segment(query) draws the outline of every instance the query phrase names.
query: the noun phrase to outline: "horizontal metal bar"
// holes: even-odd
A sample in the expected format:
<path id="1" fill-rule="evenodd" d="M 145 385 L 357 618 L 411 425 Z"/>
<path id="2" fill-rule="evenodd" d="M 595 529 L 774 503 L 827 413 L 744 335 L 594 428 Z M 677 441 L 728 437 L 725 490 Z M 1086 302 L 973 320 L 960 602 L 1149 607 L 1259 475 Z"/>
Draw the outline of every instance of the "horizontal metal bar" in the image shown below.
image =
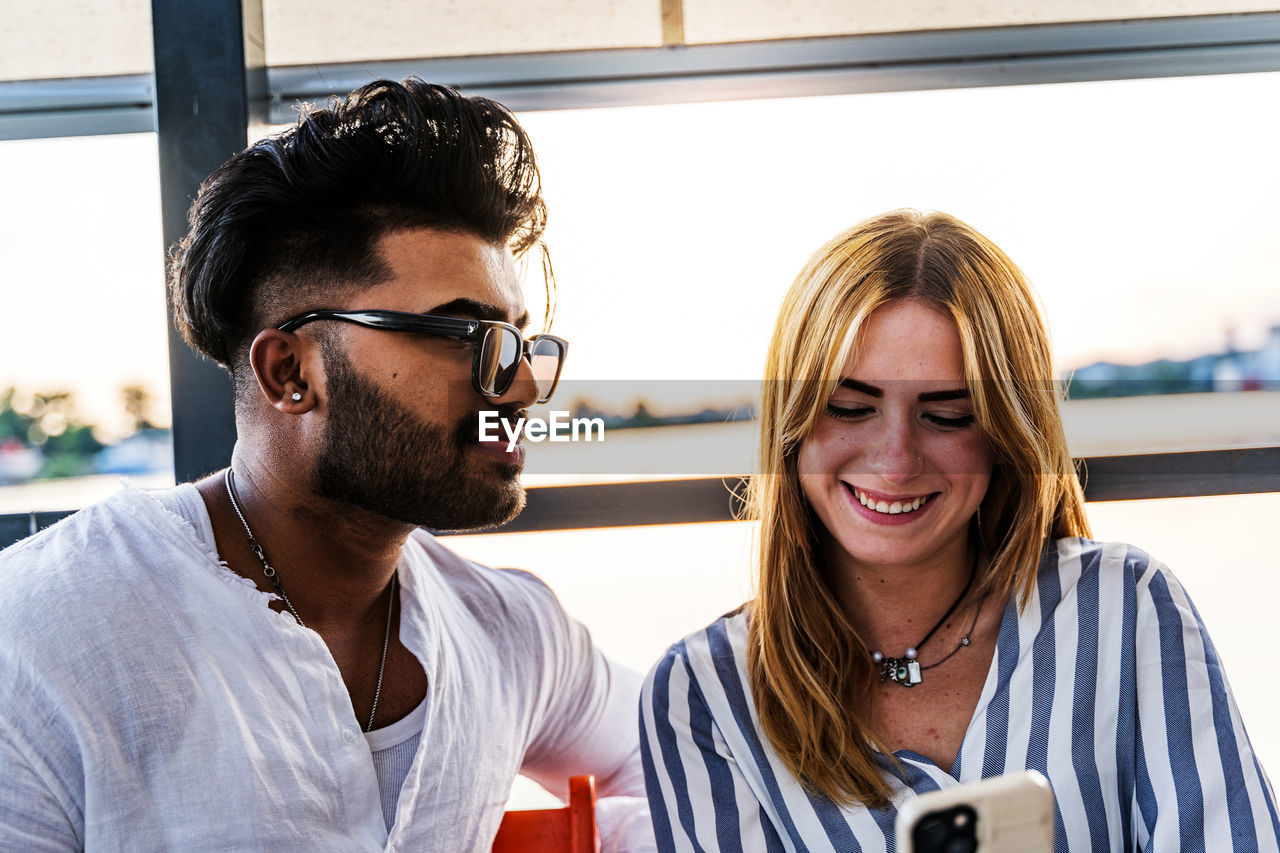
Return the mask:
<path id="1" fill-rule="evenodd" d="M 0 114 L 0 140 L 14 140 L 139 133 L 154 131 L 154 117 L 152 108 L 148 106 L 143 108 L 86 109 L 62 112 L 48 112 L 37 114 Z"/>
<path id="2" fill-rule="evenodd" d="M 0 515 L 0 548 L 4 548 L 13 543 L 50 526 L 62 519 L 74 513 L 73 509 L 64 511 L 38 512 Z"/>
<path id="3" fill-rule="evenodd" d="M 518 517 L 491 532 L 522 532 L 687 523 L 720 522 L 734 520 L 734 511 L 741 503 L 735 495 L 744 494 L 745 478 L 697 478 L 691 479 L 533 488 L 527 491 L 527 505 Z"/>
<path id="4" fill-rule="evenodd" d="M 857 68 L 811 69 L 805 68 L 716 74 L 699 77 L 648 78 L 482 87 L 456 86 L 469 93 L 487 96 L 517 111 L 570 109 L 838 95 L 1166 77 L 1280 70 L 1280 48 L 1273 46 L 1234 48 L 1229 55 L 1215 48 L 1150 53 L 980 61 L 962 60 L 946 63 Z M 287 104 L 271 104 L 269 115 L 274 123 L 292 122 L 296 117 L 296 98 Z"/>
<path id="5" fill-rule="evenodd" d="M 150 73 L 118 76 L 0 82 L 0 140 L 147 132 L 155 131 L 154 104 L 154 83 Z"/>
<path id="6" fill-rule="evenodd" d="M 677 480 L 529 488 L 527 506 L 520 516 L 492 532 L 522 532 L 728 521 L 735 520 L 746 481 L 742 478 L 701 478 Z M 1100 457 L 1076 460 L 1084 475 L 1086 501 L 1110 501 L 1280 492 L 1280 447 Z M 0 515 L 0 548 L 32 533 L 32 515 L 41 529 L 68 515 L 72 511 Z"/>
<path id="7" fill-rule="evenodd" d="M 1086 501 L 1109 501 L 1280 492 L 1280 446 L 1244 449 L 1100 457 L 1079 460 Z"/>
<path id="8" fill-rule="evenodd" d="M 399 79 L 412 74 L 498 99 L 515 110 L 533 110 L 1080 81 L 1280 70 L 1280 13 L 1267 13 L 964 29 L 647 48 L 590 50 L 278 67 L 266 70 L 270 122 L 292 122 L 297 101 L 319 102 L 377 78 Z M 109 77 L 0 82 L 0 139 L 154 131 L 154 85 L 150 74 Z"/>
<path id="9" fill-rule="evenodd" d="M 946 30 L 702 45 L 354 63 L 269 68 L 272 122 L 290 122 L 297 101 L 313 102 L 348 91 L 374 77 L 392 79 L 413 75 L 497 99 L 514 110 L 537 110 L 1039 83 L 1280 70 L 1280 13 Z"/>
<path id="10" fill-rule="evenodd" d="M 154 87 L 151 73 L 97 77 L 44 79 L 0 82 L 0 112 L 21 112 L 72 110 L 92 107 L 101 109 L 123 107 L 150 107 L 154 99 Z"/>

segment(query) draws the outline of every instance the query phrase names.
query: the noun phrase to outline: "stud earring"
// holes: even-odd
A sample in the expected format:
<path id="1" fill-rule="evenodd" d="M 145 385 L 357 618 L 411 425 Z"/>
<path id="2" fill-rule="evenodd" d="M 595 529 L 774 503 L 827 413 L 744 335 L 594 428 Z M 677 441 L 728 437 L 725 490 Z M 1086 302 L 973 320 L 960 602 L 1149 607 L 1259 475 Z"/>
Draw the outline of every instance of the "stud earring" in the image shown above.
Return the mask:
<path id="1" fill-rule="evenodd" d="M 303 395 L 299 392 L 296 391 L 292 393 L 291 398 L 293 402 L 300 402 Z"/>

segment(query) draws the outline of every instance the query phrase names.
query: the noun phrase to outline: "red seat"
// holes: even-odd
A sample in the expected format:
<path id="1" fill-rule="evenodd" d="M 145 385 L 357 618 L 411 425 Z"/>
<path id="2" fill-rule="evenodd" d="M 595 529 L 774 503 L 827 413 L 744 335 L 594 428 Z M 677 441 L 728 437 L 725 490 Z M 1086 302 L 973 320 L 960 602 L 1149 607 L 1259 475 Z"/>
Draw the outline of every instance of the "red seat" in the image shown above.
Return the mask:
<path id="1" fill-rule="evenodd" d="M 501 823 L 492 848 L 493 853 L 596 853 L 598 845 L 595 811 L 594 777 L 590 774 L 571 777 L 569 785 L 569 805 L 563 808 L 535 810 L 515 810 L 506 812 Z"/>

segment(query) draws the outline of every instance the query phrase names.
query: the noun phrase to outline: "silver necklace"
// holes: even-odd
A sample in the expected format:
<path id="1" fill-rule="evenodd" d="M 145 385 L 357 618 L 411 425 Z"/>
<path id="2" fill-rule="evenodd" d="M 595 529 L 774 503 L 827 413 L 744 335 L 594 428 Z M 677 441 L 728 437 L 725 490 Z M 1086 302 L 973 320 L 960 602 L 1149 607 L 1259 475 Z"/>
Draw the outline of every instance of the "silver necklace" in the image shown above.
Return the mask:
<path id="1" fill-rule="evenodd" d="M 284 590 L 277 571 L 270 565 L 261 546 L 257 541 L 241 509 L 237 499 L 233 481 L 234 476 L 232 470 L 229 466 L 224 475 L 224 482 L 228 496 L 234 510 L 246 532 L 250 548 L 262 565 L 265 576 L 283 600 L 300 627 L 306 627 Z M 387 619 L 374 698 L 365 732 L 372 731 L 381 689 L 387 656 L 395 595 L 397 575 L 393 573 L 389 586 L 389 595 Z"/>
<path id="2" fill-rule="evenodd" d="M 955 649 L 941 659 L 924 667 L 918 660 L 918 651 L 950 617 L 967 595 L 976 575 L 978 556 L 976 551 L 970 574 L 964 588 L 948 609 L 922 640 L 913 646 L 906 649 L 902 657 L 886 657 L 880 650 L 873 650 L 870 654 L 873 661 L 880 669 L 880 680 L 883 684 L 887 679 L 909 689 L 922 681 L 922 672 L 945 663 L 962 648 L 969 645 L 985 596 L 976 608 L 972 624 Z"/>

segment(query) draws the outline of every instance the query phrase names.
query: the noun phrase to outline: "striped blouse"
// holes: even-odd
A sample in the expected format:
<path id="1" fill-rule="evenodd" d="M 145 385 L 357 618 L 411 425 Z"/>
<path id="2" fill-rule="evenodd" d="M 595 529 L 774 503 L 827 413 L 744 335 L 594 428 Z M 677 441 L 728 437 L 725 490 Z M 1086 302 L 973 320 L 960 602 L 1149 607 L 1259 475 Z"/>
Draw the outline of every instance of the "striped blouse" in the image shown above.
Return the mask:
<path id="1" fill-rule="evenodd" d="M 989 673 L 951 773 L 915 752 L 898 751 L 901 771 L 882 758 L 896 802 L 920 793 L 1028 768 L 1039 770 L 1050 780 L 1056 799 L 1056 851 L 1278 851 L 1280 828 L 1273 791 L 1254 754 L 1216 652 L 1189 598 L 1168 569 L 1132 546 L 1064 538 L 1045 546 L 1033 597 L 1021 613 L 1013 602 L 1006 607 Z M 649 674 L 641 701 L 642 755 L 660 851 L 893 851 L 895 809 L 841 808 L 821 795 L 810 793 L 788 772 L 759 728 L 746 668 L 749 607 L 729 615 L 672 647 Z"/>

